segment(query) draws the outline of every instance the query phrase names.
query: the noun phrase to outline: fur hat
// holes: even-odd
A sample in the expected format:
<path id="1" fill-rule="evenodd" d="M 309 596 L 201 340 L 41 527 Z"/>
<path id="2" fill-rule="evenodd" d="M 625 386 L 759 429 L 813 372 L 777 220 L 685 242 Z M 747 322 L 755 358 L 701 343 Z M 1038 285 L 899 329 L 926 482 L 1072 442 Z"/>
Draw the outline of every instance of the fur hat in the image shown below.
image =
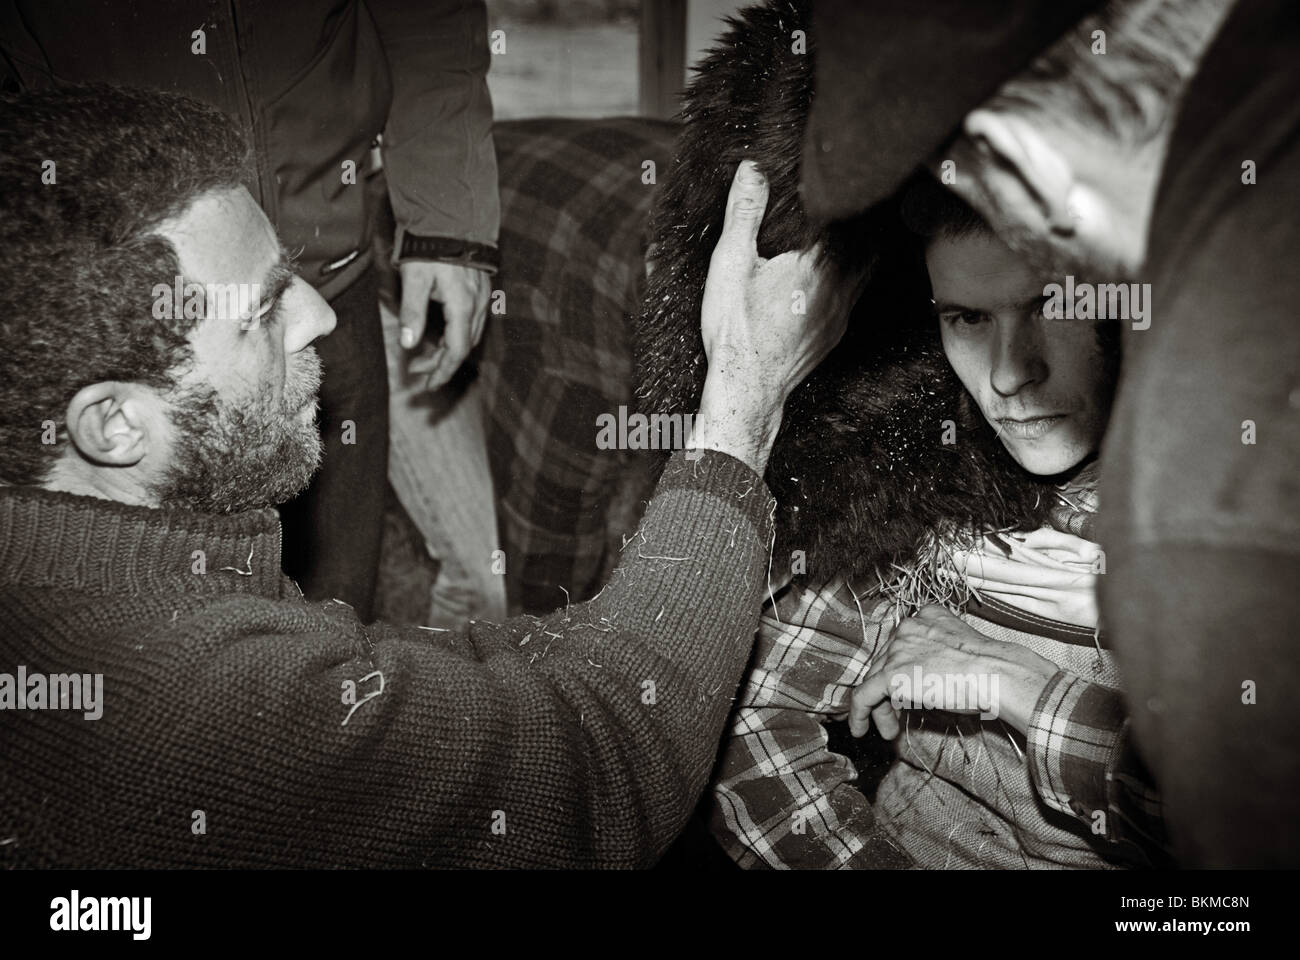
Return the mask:
<path id="1" fill-rule="evenodd" d="M 1037 527 L 1048 515 L 1050 486 L 1031 477 L 1007 454 L 948 365 L 928 303 L 928 288 L 918 239 L 902 227 L 896 204 L 886 203 L 854 219 L 819 228 L 807 217 L 798 188 L 801 147 L 813 91 L 813 49 L 803 50 L 794 31 L 807 29 L 808 0 L 776 0 L 742 11 L 701 66 L 684 96 L 684 126 L 669 174 L 661 184 L 650 226 L 655 263 L 635 329 L 639 407 L 643 413 L 687 413 L 697 410 L 707 367 L 699 327 L 700 306 L 714 239 L 721 228 L 730 183 L 739 161 L 751 157 L 770 181 L 769 201 L 757 243 L 761 257 L 823 243 L 823 259 L 842 288 L 866 264 L 872 279 L 855 307 L 843 342 L 789 398 L 765 479 L 778 501 L 775 565 L 803 550 L 807 577 L 817 582 L 841 572 L 857 580 L 889 579 L 891 565 L 907 566 L 928 555 L 938 532 Z"/>

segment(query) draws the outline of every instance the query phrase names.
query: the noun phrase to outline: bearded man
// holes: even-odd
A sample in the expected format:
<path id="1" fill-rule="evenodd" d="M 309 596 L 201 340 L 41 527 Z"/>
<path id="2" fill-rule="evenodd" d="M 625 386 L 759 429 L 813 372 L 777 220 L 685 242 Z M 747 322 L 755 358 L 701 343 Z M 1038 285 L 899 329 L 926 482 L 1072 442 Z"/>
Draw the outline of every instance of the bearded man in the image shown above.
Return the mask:
<path id="1" fill-rule="evenodd" d="M 243 185 L 242 137 L 226 115 L 193 100 L 156 92 L 86 86 L 5 97 L 0 106 L 3 272 L 0 284 L 0 829 L 5 867 L 631 866 L 653 864 L 683 825 L 704 786 L 757 621 L 771 505 L 761 478 L 786 396 L 837 340 L 845 318 L 820 323 L 784 308 L 793 290 L 817 291 L 821 274 L 807 256 L 758 261 L 753 244 L 768 188 L 750 164 L 740 165 L 702 314 L 711 370 L 689 451 L 675 455 L 618 570 L 598 599 L 551 614 L 445 632 L 362 622 L 345 603 L 308 603 L 280 568 L 281 531 L 274 507 L 306 484 L 321 454 L 314 419 L 320 368 L 311 344 L 334 327 L 334 312 L 292 268 L 270 223 Z M 48 694 L 78 675 L 96 677 L 97 714 Z"/>

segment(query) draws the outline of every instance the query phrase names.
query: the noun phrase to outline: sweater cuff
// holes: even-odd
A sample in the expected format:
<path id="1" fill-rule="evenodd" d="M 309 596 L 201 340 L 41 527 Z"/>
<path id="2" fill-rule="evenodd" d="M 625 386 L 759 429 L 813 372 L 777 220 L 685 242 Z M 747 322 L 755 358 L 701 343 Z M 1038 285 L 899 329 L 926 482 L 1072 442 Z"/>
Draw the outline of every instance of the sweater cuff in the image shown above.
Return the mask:
<path id="1" fill-rule="evenodd" d="M 657 647 L 672 660 L 696 664 L 700 676 L 721 679 L 730 697 L 753 642 L 769 563 L 775 503 L 761 478 L 742 462 L 718 451 L 676 450 L 669 461 L 635 534 L 624 545 L 621 562 L 608 587 L 641 597 L 649 583 L 654 585 L 648 602 L 629 604 L 620 601 L 620 625 L 643 635 L 657 637 Z"/>
<path id="2" fill-rule="evenodd" d="M 770 543 L 775 503 L 763 479 L 743 462 L 725 453 L 716 450 L 691 448 L 674 452 L 662 474 L 657 489 L 662 492 L 673 490 L 695 490 L 716 495 L 720 493 L 726 494 L 754 527 L 762 543 Z"/>

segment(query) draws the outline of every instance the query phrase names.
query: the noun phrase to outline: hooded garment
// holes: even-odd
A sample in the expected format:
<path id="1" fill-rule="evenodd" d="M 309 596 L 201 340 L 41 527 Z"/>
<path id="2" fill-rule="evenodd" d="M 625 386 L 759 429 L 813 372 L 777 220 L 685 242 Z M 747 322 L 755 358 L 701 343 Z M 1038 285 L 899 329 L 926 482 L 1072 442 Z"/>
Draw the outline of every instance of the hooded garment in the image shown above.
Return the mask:
<path id="1" fill-rule="evenodd" d="M 854 219 L 819 228 L 807 217 L 798 189 L 802 135 L 814 93 L 813 39 L 806 0 L 782 0 L 742 10 L 702 64 L 684 96 L 684 129 L 652 214 L 653 269 L 634 330 L 640 410 L 647 415 L 696 412 L 707 368 L 699 324 L 701 302 L 714 239 L 721 229 L 730 182 L 741 159 L 754 159 L 771 185 L 757 246 L 763 258 L 821 243 L 823 260 L 839 290 L 851 289 L 858 271 L 867 268 L 870 282 L 854 308 L 843 341 L 789 399 L 765 477 L 778 502 L 773 579 L 788 561 L 797 575 L 823 580 L 836 572 L 873 581 L 931 554 L 937 531 L 952 534 L 944 539 L 974 542 L 974 531 L 1036 528 L 1044 523 L 1051 505 L 1050 486 L 1029 476 L 1004 451 L 943 356 L 916 238 L 903 229 L 895 203 L 886 203 Z M 808 304 L 809 311 L 836 309 L 828 302 Z"/>

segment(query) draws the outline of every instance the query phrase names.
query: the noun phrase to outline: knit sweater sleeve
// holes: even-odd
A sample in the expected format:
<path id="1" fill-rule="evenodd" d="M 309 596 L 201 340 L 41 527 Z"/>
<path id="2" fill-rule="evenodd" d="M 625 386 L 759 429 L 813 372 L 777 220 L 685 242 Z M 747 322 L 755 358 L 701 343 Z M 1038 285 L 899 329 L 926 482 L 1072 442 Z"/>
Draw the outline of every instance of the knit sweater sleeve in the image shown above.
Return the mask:
<path id="1" fill-rule="evenodd" d="M 599 597 L 544 617 L 475 624 L 467 634 L 392 627 L 362 628 L 343 605 L 290 604 L 246 597 L 221 600 L 194 618 L 209 649 L 188 681 L 185 710 L 154 702 L 154 770 L 144 789 L 205 812 L 206 835 L 180 838 L 202 863 L 231 866 L 638 866 L 651 865 L 683 827 L 706 783 L 756 627 L 767 566 L 771 501 L 761 480 L 739 461 L 711 451 L 691 462 L 679 452 L 669 464 L 639 528 L 623 549 L 621 564 Z"/>

